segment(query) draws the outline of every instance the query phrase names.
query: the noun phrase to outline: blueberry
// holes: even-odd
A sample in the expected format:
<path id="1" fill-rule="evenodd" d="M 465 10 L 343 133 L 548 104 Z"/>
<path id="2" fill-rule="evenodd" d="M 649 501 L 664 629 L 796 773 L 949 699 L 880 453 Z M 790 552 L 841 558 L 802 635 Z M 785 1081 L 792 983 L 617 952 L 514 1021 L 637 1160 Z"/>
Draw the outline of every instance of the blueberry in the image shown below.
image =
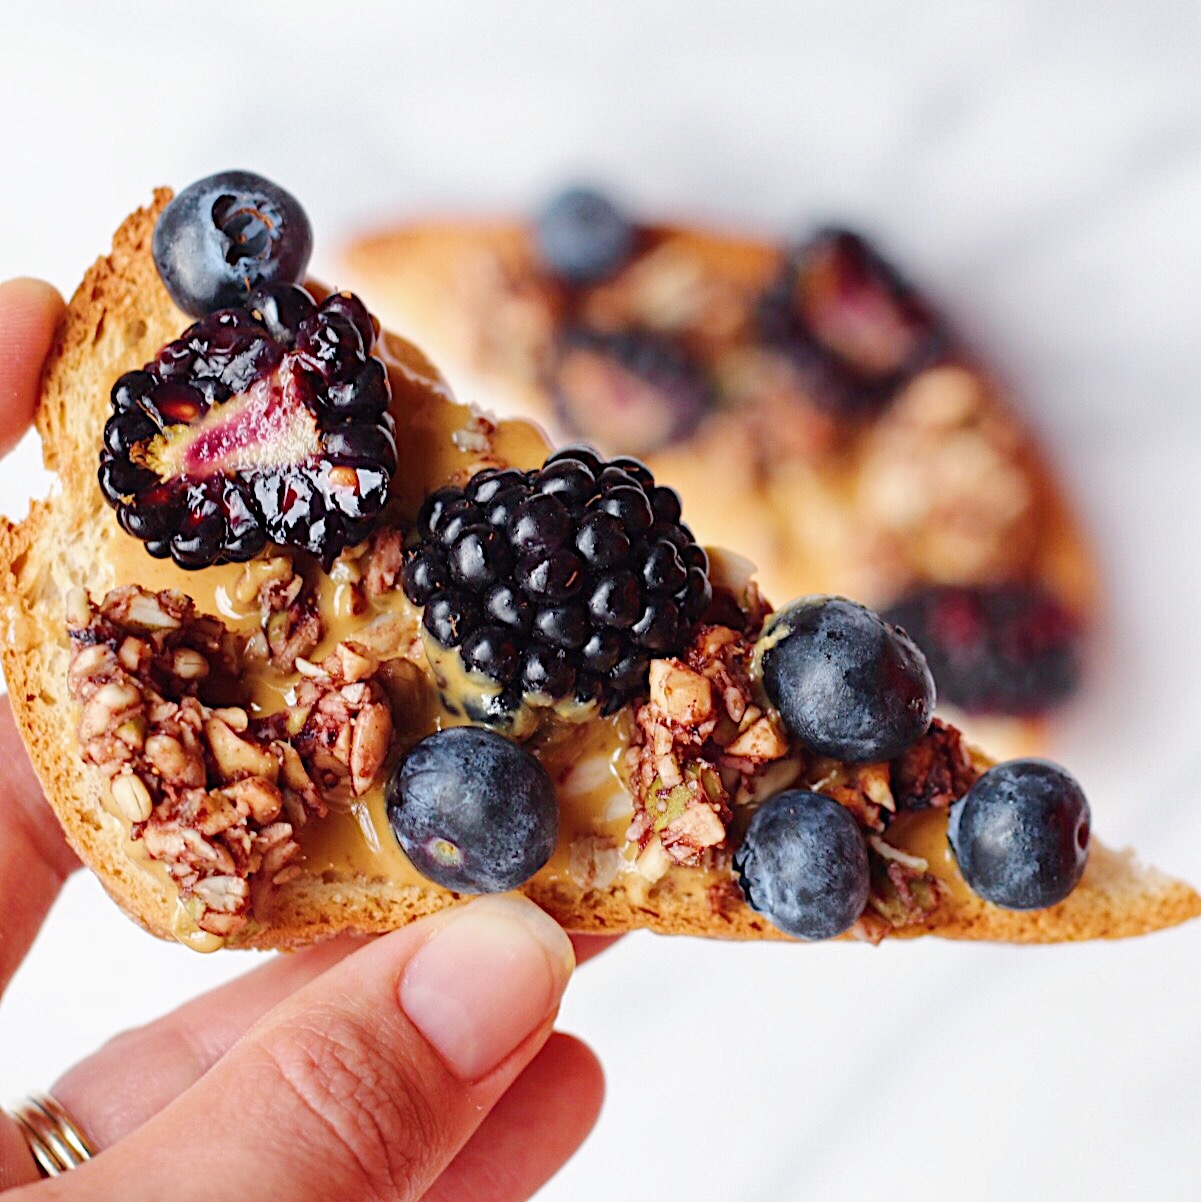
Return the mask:
<path id="1" fill-rule="evenodd" d="M 968 886 L 987 901 L 1007 909 L 1024 910 L 1044 908 L 1063 900 L 1079 882 L 1088 858 L 1090 808 L 1080 785 L 1064 768 L 1045 760 L 1027 759 L 1004 762 L 985 773 L 951 808 L 948 826 L 949 843 Z"/>
<path id="2" fill-rule="evenodd" d="M 549 271 L 572 283 L 591 283 L 611 275 L 627 259 L 633 248 L 635 232 L 631 224 L 606 197 L 591 189 L 576 187 L 560 193 L 541 212 L 535 221 L 534 234 L 539 255 Z"/>
<path id="3" fill-rule="evenodd" d="M 861 916 L 868 898 L 870 879 L 867 850 L 863 836 L 851 812 L 827 795 L 791 788 L 773 796 L 757 810 L 732 861 L 748 904 L 789 935 L 808 940 L 832 938 L 848 930 Z"/>
<path id="4" fill-rule="evenodd" d="M 386 802 L 390 826 L 406 855 L 423 875 L 443 887 L 462 893 L 502 893 L 526 883 L 549 859 L 557 843 L 559 816 L 554 787 L 545 769 L 529 752 L 501 736 L 478 727 L 455 727 L 432 734 L 416 744 L 402 760 L 387 787 Z"/>
<path id="5" fill-rule="evenodd" d="M 852 763 L 878 762 L 894 758 L 915 742 L 929 728 L 935 697 L 933 680 L 922 654 L 904 631 L 888 624 L 866 607 L 840 597 L 817 596 L 801 599 L 772 616 L 758 645 L 764 688 L 789 731 L 816 753 Z"/>
<path id="6" fill-rule="evenodd" d="M 262 285 L 299 283 L 303 277 L 312 248 L 312 234 L 308 219 L 296 199 L 277 185 L 257 175 L 242 170 L 217 174 L 190 185 L 170 202 L 159 217 L 153 234 L 153 257 L 162 280 L 175 303 L 189 315 L 199 317 L 211 311 L 245 303 L 250 293 Z"/>

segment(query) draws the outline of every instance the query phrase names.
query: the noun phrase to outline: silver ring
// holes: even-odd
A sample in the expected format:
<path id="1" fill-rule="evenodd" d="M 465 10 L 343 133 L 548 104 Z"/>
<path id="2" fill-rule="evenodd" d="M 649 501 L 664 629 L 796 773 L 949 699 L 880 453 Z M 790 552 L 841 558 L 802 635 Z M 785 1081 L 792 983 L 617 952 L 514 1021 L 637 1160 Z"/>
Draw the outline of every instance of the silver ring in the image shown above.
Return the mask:
<path id="1" fill-rule="evenodd" d="M 93 1156 L 93 1152 L 76 1124 L 61 1105 L 47 1094 L 34 1094 L 28 1096 L 7 1112 L 18 1125 L 41 1172 L 44 1177 L 55 1177 L 82 1164 Z"/>

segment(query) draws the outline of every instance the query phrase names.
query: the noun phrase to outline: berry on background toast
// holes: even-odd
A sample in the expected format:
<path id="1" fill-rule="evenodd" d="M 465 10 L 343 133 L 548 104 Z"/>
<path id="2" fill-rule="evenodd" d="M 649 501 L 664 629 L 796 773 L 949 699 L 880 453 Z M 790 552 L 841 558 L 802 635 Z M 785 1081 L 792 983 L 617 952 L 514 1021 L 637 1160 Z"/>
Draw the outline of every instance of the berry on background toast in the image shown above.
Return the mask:
<path id="1" fill-rule="evenodd" d="M 72 844 L 120 905 L 153 933 L 197 948 L 298 946 L 341 931 L 387 931 L 469 894 L 521 888 L 572 931 L 651 930 L 738 938 L 921 935 L 1036 942 L 1137 935 L 1201 913 L 1194 890 L 1096 844 L 1081 788 L 1064 769 L 1037 759 L 994 764 L 933 715 L 935 688 L 925 657 L 904 630 L 841 596 L 808 596 L 773 612 L 739 558 L 698 546 L 676 495 L 643 462 L 576 446 L 552 455 L 538 430 L 521 422 L 494 423 L 453 399 L 442 377 L 410 343 L 383 332 L 358 297 L 302 282 L 310 235 L 299 205 L 274 185 L 245 173 L 225 173 L 131 215 L 73 297 L 44 377 L 36 424 L 58 489 L 22 523 L 0 526 L 0 586 L 8 625 L 3 658 L 14 711 L 46 793 Z"/>
<path id="2" fill-rule="evenodd" d="M 679 492 L 691 523 L 704 541 L 736 548 L 755 563 L 766 594 L 835 593 L 858 597 L 906 626 L 926 652 L 949 714 L 967 714 L 972 732 L 1010 750 L 1039 746 L 1044 717 L 1071 696 L 1079 681 L 1083 635 L 1095 608 L 1096 575 L 1085 540 L 1038 449 L 992 377 L 964 348 L 941 316 L 860 234 L 829 228 L 792 247 L 702 229 L 638 224 L 597 191 L 570 188 L 530 220 L 418 220 L 355 242 L 344 257 L 353 282 L 369 292 L 385 320 L 412 333 L 451 374 L 461 394 L 544 424 L 556 439 L 589 441 L 608 453 L 640 456 Z"/>

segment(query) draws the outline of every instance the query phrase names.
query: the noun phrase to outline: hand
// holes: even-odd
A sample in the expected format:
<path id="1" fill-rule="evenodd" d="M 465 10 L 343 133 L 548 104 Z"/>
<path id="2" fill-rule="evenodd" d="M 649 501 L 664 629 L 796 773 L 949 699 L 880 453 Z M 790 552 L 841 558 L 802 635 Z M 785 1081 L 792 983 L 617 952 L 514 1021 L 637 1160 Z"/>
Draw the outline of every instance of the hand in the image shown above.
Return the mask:
<path id="1" fill-rule="evenodd" d="M 528 1198 L 576 1149 L 595 1121 L 604 1088 L 599 1064 L 585 1046 L 551 1029 L 573 963 L 573 946 L 557 924 L 523 897 L 507 896 L 468 903 L 374 940 L 339 939 L 271 962 L 140 1030 L 124 1033 L 70 1071 L 51 1089 L 101 1155 L 53 1182 L 42 1182 L 18 1126 L 0 1113 L 0 1191 L 12 1198 L 137 1202 L 287 1198 L 299 1201 L 412 1199 L 503 1202 Z M 39 787 L 4 699 L 0 707 L 0 839 L 0 995 L 19 965 L 65 878 L 78 866 Z M 15 444 L 32 419 L 41 367 L 63 307 L 57 292 L 36 280 L 0 284 L 0 454 Z M 584 960 L 609 941 L 577 939 L 574 960 Z"/>

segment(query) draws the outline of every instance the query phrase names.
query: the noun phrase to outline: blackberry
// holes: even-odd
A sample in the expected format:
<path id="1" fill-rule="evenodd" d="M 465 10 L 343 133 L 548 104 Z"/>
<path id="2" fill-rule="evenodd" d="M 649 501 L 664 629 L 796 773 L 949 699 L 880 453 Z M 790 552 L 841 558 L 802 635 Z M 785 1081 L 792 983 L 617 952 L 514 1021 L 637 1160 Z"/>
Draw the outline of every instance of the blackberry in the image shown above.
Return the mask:
<path id="1" fill-rule="evenodd" d="M 634 329 L 608 333 L 576 326 L 562 334 L 550 371 L 550 391 L 563 422 L 577 433 L 635 455 L 646 454 L 689 436 L 712 403 L 712 387 L 703 367 L 681 347 L 665 337 Z"/>
<path id="2" fill-rule="evenodd" d="M 99 485 L 125 531 L 144 541 L 150 554 L 192 569 L 254 557 L 268 542 L 313 553 L 328 565 L 343 548 L 367 537 L 385 504 L 396 459 L 388 377 L 383 362 L 372 354 L 377 326 L 361 302 L 350 293 L 332 295 L 319 305 L 298 285 L 274 284 L 254 291 L 246 307 L 221 309 L 196 322 L 140 371 L 128 372 L 114 384 L 99 465 Z M 418 573 L 428 592 L 445 580 Z"/>
<path id="3" fill-rule="evenodd" d="M 657 485 L 647 467 L 633 459 L 606 461 L 587 448 L 571 447 L 551 457 L 541 469 L 528 472 L 484 470 L 462 488 L 443 488 L 428 497 L 419 515 L 401 578 L 407 597 L 423 609 L 424 630 L 442 649 L 456 648 L 463 665 L 498 686 L 481 719 L 509 723 L 525 697 L 541 705 L 574 698 L 612 712 L 645 689 L 650 658 L 681 653 L 712 597 L 706 556 L 679 520 L 679 497 Z"/>
<path id="4" fill-rule="evenodd" d="M 849 418 L 868 416 L 880 409 L 910 378 L 942 357 L 949 342 L 939 320 L 927 303 L 860 234 L 830 227 L 786 255 L 776 278 L 759 301 L 757 317 L 762 340 L 790 357 L 810 388 L 815 404 L 837 415 Z"/>
<path id="5" fill-rule="evenodd" d="M 921 587 L 895 603 L 887 613 L 888 620 L 903 627 L 924 652 L 942 698 L 969 712 L 1033 715 L 1047 711 L 1070 697 L 1079 684 L 1082 634 L 1079 621 L 1057 598 L 1035 584 L 1012 583 L 997 585 Z"/>

